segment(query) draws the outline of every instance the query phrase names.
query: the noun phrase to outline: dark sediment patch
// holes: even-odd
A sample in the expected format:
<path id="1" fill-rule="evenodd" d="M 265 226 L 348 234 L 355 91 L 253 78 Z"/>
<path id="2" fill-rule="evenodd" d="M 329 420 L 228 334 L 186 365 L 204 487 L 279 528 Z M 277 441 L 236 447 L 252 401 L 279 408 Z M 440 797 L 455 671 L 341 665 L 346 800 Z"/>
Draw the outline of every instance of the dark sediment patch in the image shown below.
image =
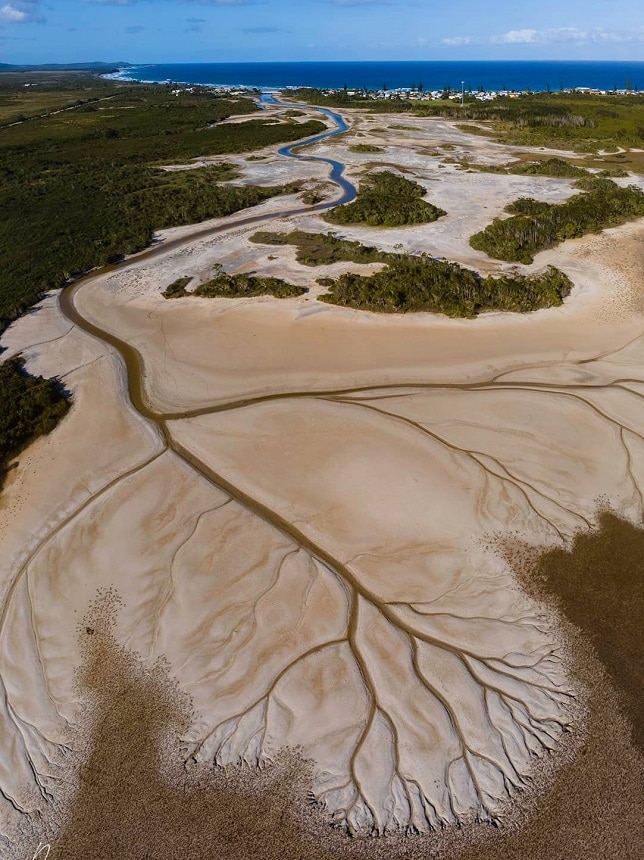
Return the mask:
<path id="1" fill-rule="evenodd" d="M 616 690 L 608 679 L 589 642 L 564 620 L 562 624 L 571 649 L 576 681 L 587 690 L 588 713 L 574 757 L 557 772 L 551 785 L 519 814 L 509 830 L 485 845 L 445 856 L 459 860 L 591 860 L 636 860 L 642 856 L 641 847 L 644 842 L 644 757 L 632 742 L 630 725 L 621 711 Z"/>
<path id="2" fill-rule="evenodd" d="M 178 738 L 194 720 L 189 701 L 170 680 L 162 662 L 150 668 L 118 645 L 112 633 L 114 599 L 109 599 L 100 601 L 81 627 L 85 664 L 79 675 L 79 688 L 92 699 L 87 713 L 90 724 L 87 753 L 79 769 L 76 793 L 67 811 L 64 823 L 52 844 L 52 857 L 68 860 L 140 860 L 153 857 L 246 860 L 253 858 L 293 858 L 303 856 L 288 846 L 300 843 L 299 826 L 289 812 L 300 804 L 302 815 L 310 815 L 304 788 L 306 768 L 288 755 L 267 770 L 185 768 Z"/>
<path id="3" fill-rule="evenodd" d="M 85 715 L 86 743 L 70 803 L 57 804 L 56 821 L 44 819 L 42 834 L 31 831 L 28 845 L 32 851 L 40 836 L 51 845 L 50 860 L 142 860 L 159 857 L 186 860 L 367 860 L 424 860 L 431 857 L 449 860 L 558 860 L 635 860 L 644 841 L 644 759 L 630 742 L 630 725 L 620 711 L 615 692 L 587 639 L 570 628 L 574 664 L 580 683 L 589 690 L 589 719 L 569 761 L 555 771 L 552 785 L 526 793 L 526 799 L 501 828 L 479 825 L 448 829 L 428 836 L 351 838 L 330 827 L 323 813 L 307 800 L 310 773 L 305 761 L 288 753 L 268 769 L 184 767 L 179 737 L 195 719 L 188 698 L 179 691 L 160 662 L 151 668 L 119 646 L 112 632 L 116 602 L 108 594 L 79 628 L 86 662 L 78 678 L 80 690 L 91 700 Z"/>
<path id="4" fill-rule="evenodd" d="M 510 553 L 509 559 L 525 587 L 538 597 L 553 600 L 558 610 L 588 638 L 619 693 L 625 714 L 632 724 L 634 743 L 644 752 L 644 702 L 642 698 L 644 681 L 644 530 L 604 510 L 600 515 L 598 531 L 578 534 L 569 550 L 555 549 L 534 558 L 534 551 L 527 550 Z"/>

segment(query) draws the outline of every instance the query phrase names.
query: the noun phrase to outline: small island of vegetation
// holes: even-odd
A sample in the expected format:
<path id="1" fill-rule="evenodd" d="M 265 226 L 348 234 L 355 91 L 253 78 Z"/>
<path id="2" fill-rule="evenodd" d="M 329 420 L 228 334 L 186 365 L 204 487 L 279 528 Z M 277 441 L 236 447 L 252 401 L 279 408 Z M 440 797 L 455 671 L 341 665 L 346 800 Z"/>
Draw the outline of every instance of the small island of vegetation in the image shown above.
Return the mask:
<path id="1" fill-rule="evenodd" d="M 212 278 L 198 286 L 195 290 L 189 292 L 185 289 L 192 279 L 188 277 L 178 278 L 161 293 L 167 299 L 187 297 L 195 297 L 214 298 L 218 297 L 231 298 L 246 298 L 264 296 L 272 296 L 278 298 L 287 298 L 299 296 L 307 292 L 306 288 L 297 286 L 280 279 L 269 277 L 257 277 L 245 274 L 227 274 L 221 266 L 217 264 Z"/>
<path id="2" fill-rule="evenodd" d="M 362 143 L 349 146 L 349 151 L 356 153 L 381 153 L 385 150 L 381 147 L 373 144 Z"/>
<path id="3" fill-rule="evenodd" d="M 482 278 L 479 274 L 456 263 L 435 259 L 427 255 L 410 255 L 384 252 L 334 237 L 296 231 L 288 234 L 256 233 L 252 241 L 275 245 L 294 244 L 298 247 L 298 260 L 308 265 L 321 265 L 343 260 L 366 263 L 380 262 L 385 264 L 381 271 L 367 275 L 345 273 L 336 280 L 325 278 L 320 282 L 329 287 L 329 292 L 318 297 L 320 301 L 362 310 L 384 313 L 435 312 L 454 317 L 471 318 L 484 311 L 498 310 L 524 313 L 561 304 L 572 288 L 571 280 L 553 266 L 538 274 L 526 276 L 513 272 L 499 276 Z"/>
<path id="4" fill-rule="evenodd" d="M 576 179 L 585 176 L 597 176 L 601 178 L 623 178 L 629 175 L 627 171 L 618 167 L 601 170 L 594 173 L 586 168 L 555 157 L 541 160 L 514 162 L 502 165 L 494 165 L 475 163 L 468 161 L 457 162 L 464 168 L 481 172 L 498 174 L 527 175 L 540 176 L 556 178 L 569 178 Z"/>
<path id="5" fill-rule="evenodd" d="M 267 231 L 259 231 L 250 237 L 251 242 L 277 246 L 293 245 L 297 247 L 296 259 L 299 263 L 310 266 L 327 265 L 337 262 L 349 261 L 359 263 L 387 262 L 387 254 L 372 247 L 366 246 L 357 241 L 339 239 L 331 233 L 324 234 L 310 233 L 303 231 L 295 231 L 288 233 L 278 233 Z"/>
<path id="6" fill-rule="evenodd" d="M 577 194 L 561 204 L 551 204 L 529 198 L 519 198 L 505 209 L 512 217 L 505 219 L 496 219 L 482 231 L 473 235 L 470 240 L 471 246 L 497 259 L 530 264 L 535 253 L 553 246 L 567 239 L 580 237 L 588 233 L 599 232 L 606 228 L 620 225 L 631 219 L 644 216 L 644 191 L 635 185 L 621 187 L 607 178 L 588 175 L 576 181 L 576 187 L 585 193 Z"/>
<path id="7" fill-rule="evenodd" d="M 496 310 L 525 313 L 542 308 L 560 305 L 573 286 L 566 275 L 552 266 L 539 275 L 525 276 L 515 272 L 497 277 L 481 278 L 478 274 L 455 263 L 435 260 L 425 255 L 416 256 L 396 255 L 382 271 L 365 277 L 350 273 L 342 275 L 331 285 L 327 294 L 320 296 L 320 301 L 368 311 L 391 313 L 425 312 L 442 313 L 452 317 L 472 318 L 482 312 Z"/>
<path id="8" fill-rule="evenodd" d="M 382 171 L 368 175 L 361 183 L 357 197 L 354 202 L 331 209 L 323 218 L 328 222 L 334 224 L 361 224 L 390 227 L 429 223 L 446 214 L 445 211 L 427 202 L 423 198 L 427 192 L 423 186 L 389 171 Z"/>

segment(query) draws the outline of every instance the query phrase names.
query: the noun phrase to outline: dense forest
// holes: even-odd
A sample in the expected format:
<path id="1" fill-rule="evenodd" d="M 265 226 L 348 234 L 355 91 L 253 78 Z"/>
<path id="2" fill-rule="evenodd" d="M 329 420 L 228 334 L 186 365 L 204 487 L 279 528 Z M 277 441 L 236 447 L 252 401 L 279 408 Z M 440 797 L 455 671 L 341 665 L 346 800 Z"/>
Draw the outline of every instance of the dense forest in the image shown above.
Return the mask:
<path id="1" fill-rule="evenodd" d="M 644 216 L 644 191 L 636 186 L 621 187 L 607 178 L 588 176 L 577 180 L 576 187 L 585 192 L 575 195 L 561 204 L 551 204 L 529 198 L 520 198 L 509 205 L 506 210 L 512 217 L 505 219 L 496 219 L 482 231 L 473 235 L 470 240 L 471 246 L 495 258 L 515 262 L 532 263 L 534 254 L 563 241 L 624 223 L 628 220 Z"/>
<path id="2" fill-rule="evenodd" d="M 331 224 L 362 224 L 389 227 L 427 223 L 434 221 L 447 213 L 422 199 L 428 193 L 423 186 L 390 171 L 381 171 L 367 175 L 360 184 L 357 198 L 354 202 L 333 208 L 322 217 Z"/>
<path id="3" fill-rule="evenodd" d="M 329 292 L 319 297 L 321 301 L 363 310 L 388 313 L 427 312 L 443 313 L 453 317 L 471 317 L 488 310 L 524 312 L 560 305 L 571 289 L 572 284 L 565 274 L 552 267 L 537 275 L 524 276 L 514 272 L 497 277 L 482 277 L 475 272 L 458 264 L 435 259 L 427 255 L 411 255 L 382 252 L 329 235 L 323 236 L 296 231 L 290 234 L 256 233 L 252 240 L 272 245 L 295 244 L 298 248 L 298 260 L 309 265 L 320 265 L 343 260 L 358 262 L 381 262 L 386 265 L 380 272 L 366 276 L 350 273 L 344 274 L 335 280 L 324 278 L 319 281 L 329 288 Z"/>
<path id="4" fill-rule="evenodd" d="M 0 364 L 0 490 L 6 476 L 8 462 L 36 438 L 49 432 L 67 411 L 69 407 L 68 397 L 57 381 L 27 374 L 24 369 L 22 360 L 17 357 Z"/>
<path id="5" fill-rule="evenodd" d="M 115 88 L 111 97 L 101 102 L 88 101 L 74 110 L 0 130 L 0 260 L 0 331 L 49 289 L 62 286 L 70 276 L 146 247 L 156 229 L 229 214 L 291 189 L 223 186 L 216 167 L 169 173 L 156 166 L 206 155 L 251 151 L 272 144 L 298 139 L 321 131 L 325 126 L 317 121 L 276 123 L 260 118 L 224 124 L 220 122 L 234 114 L 251 114 L 256 108 L 251 99 L 223 99 L 206 90 L 173 94 L 167 86 Z"/>

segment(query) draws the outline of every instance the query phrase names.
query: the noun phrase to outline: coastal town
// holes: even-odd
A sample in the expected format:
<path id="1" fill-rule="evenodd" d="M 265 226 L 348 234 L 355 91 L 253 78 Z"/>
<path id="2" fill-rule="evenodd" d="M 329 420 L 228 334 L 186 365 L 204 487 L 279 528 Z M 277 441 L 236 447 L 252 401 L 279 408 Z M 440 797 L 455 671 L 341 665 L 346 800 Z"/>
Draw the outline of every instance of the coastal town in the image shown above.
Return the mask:
<path id="1" fill-rule="evenodd" d="M 325 97 L 337 97 L 345 95 L 350 99 L 361 99 L 367 101 L 397 101 L 401 100 L 424 101 L 449 101 L 465 103 L 482 102 L 490 102 L 502 98 L 517 99 L 523 97 L 537 95 L 539 91 L 526 89 L 520 90 L 504 87 L 497 90 L 491 90 L 481 86 L 474 90 L 466 87 L 463 81 L 460 89 L 447 86 L 441 89 L 426 90 L 422 83 L 408 87 L 388 88 L 385 83 L 381 89 L 373 90 L 365 88 L 308 88 L 316 93 L 320 93 Z M 623 88 L 605 89 L 583 87 L 548 89 L 543 92 L 570 95 L 641 97 L 644 93 L 636 86 L 627 82 Z M 258 94 L 267 88 L 244 86 L 207 85 L 217 96 L 240 97 L 251 94 Z M 172 92 L 175 96 L 184 93 L 193 94 L 202 85 L 178 86 Z M 301 93 L 303 88 L 288 86 L 281 89 L 287 96 L 291 92 Z M 167 79 L 166 84 L 178 83 Z"/>

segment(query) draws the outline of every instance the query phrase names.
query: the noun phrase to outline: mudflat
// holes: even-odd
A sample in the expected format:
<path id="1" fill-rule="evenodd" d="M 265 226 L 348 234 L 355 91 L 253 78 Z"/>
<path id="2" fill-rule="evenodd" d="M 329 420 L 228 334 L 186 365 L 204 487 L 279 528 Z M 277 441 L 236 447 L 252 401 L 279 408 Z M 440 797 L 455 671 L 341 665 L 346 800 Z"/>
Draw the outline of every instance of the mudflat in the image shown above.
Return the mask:
<path id="1" fill-rule="evenodd" d="M 536 821 L 550 820 L 558 804 L 562 832 L 570 780 L 582 778 L 582 749 L 623 762 L 616 785 L 642 765 L 600 663 L 613 661 L 599 645 L 597 659 L 557 613 L 569 611 L 530 585 L 545 576 L 546 593 L 561 593 L 554 560 L 598 532 L 606 509 L 636 527 L 644 517 L 644 257 L 641 221 L 568 242 L 539 254 L 525 273 L 556 264 L 575 285 L 562 306 L 525 314 L 488 313 L 467 321 L 429 314 L 379 315 L 322 304 L 317 278 L 367 268 L 345 263 L 310 268 L 297 263 L 292 246 L 264 247 L 247 241 L 256 227 L 239 216 L 212 223 L 213 233 L 191 239 L 188 227 L 158 237 L 186 242 L 88 278 L 69 295 L 79 321 L 94 326 L 102 341 L 65 316 L 54 294 L 6 332 L 2 345 L 25 356 L 30 370 L 62 377 L 75 396 L 70 416 L 49 436 L 33 444 L 12 471 L 1 499 L 4 598 L 0 634 L 0 671 L 6 702 L 0 714 L 1 829 L 8 836 L 56 799 L 61 845 L 88 847 L 92 830 L 74 844 L 74 798 L 89 802 L 70 775 L 97 764 L 79 738 L 119 737 L 126 725 L 87 721 L 87 689 L 88 638 L 96 594 L 118 594 L 118 609 L 101 645 L 119 656 L 105 690 L 122 689 L 120 669 L 144 679 L 159 662 L 187 710 L 172 711 L 162 685 L 148 684 L 145 702 L 125 683 L 137 715 L 159 700 L 159 723 L 181 734 L 180 758 L 196 767 L 240 768 L 244 781 L 294 749 L 306 763 L 290 792 L 275 797 L 330 842 L 292 856 L 349 850 L 346 832 L 357 836 L 355 851 L 376 852 L 372 832 L 405 857 L 430 851 L 486 857 L 487 821 L 505 821 L 508 856 L 531 857 Z M 466 240 L 521 192 L 551 200 L 571 195 L 570 181 L 464 172 L 420 156 L 414 146 L 462 145 L 504 160 L 512 149 L 461 133 L 449 123 L 423 120 L 415 137 L 388 143 L 387 163 L 415 174 L 449 215 L 429 225 L 389 230 L 346 226 L 341 235 L 389 250 L 399 244 L 496 273 L 511 268 L 471 249 Z M 298 299 L 163 299 L 161 291 L 180 276 L 206 281 L 216 264 L 311 287 Z M 256 209 L 272 216 L 271 230 L 328 230 L 317 213 L 281 217 L 288 203 L 271 201 Z M 356 141 L 355 129 L 332 146 L 356 176 L 369 159 L 347 152 Z M 605 849 L 608 858 L 636 843 L 638 823 L 627 813 L 628 828 Z M 506 547 L 514 541 L 543 562 L 524 566 Z M 600 809 L 606 789 L 587 781 L 588 809 Z M 625 813 L 618 802 L 605 800 L 610 821 Z M 589 843 L 582 840 L 566 856 L 581 858 Z M 615 717 L 609 729 L 598 712 L 599 703 Z M 457 824 L 482 843 L 470 849 Z M 320 817 L 304 812 L 309 791 Z"/>

